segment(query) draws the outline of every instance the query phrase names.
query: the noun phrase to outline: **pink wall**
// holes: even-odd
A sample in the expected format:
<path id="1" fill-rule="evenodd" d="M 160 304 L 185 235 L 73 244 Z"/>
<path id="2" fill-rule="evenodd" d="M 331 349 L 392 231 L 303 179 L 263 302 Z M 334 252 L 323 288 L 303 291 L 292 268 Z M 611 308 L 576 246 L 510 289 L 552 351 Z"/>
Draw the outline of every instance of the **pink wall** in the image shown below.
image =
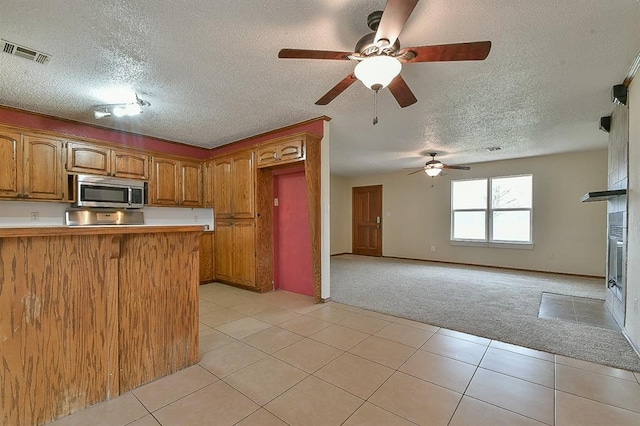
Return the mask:
<path id="1" fill-rule="evenodd" d="M 274 174 L 274 197 L 279 199 L 279 206 L 274 208 L 274 280 L 276 288 L 310 296 L 314 296 L 314 289 L 312 263 L 312 247 L 310 229 L 305 174 L 303 168 L 288 169 Z"/>
<path id="2" fill-rule="evenodd" d="M 58 133 L 72 137 L 77 137 L 98 140 L 123 145 L 129 147 L 200 159 L 210 158 L 214 155 L 219 155 L 249 145 L 299 132 L 307 132 L 323 136 L 323 122 L 329 118 L 322 117 L 297 125 L 293 125 L 281 130 L 277 130 L 238 141 L 218 148 L 208 149 L 189 145 L 176 141 L 170 141 L 129 132 L 109 129 L 93 125 L 0 106 L 0 124 L 17 126 Z"/>
<path id="3" fill-rule="evenodd" d="M 76 137 L 92 139 L 123 145 L 129 147 L 200 159 L 210 158 L 211 150 L 179 143 L 123 131 L 108 129 L 92 125 L 19 110 L 0 107 L 0 123 L 5 124 L 64 134 L 70 137 Z"/>
<path id="4" fill-rule="evenodd" d="M 242 140 L 220 147 L 212 149 L 212 155 L 221 155 L 244 147 L 273 139 L 290 135 L 295 133 L 306 132 L 317 135 L 322 137 L 324 130 L 324 120 L 330 120 L 326 117 L 321 117 L 298 125 L 293 125 L 281 130 L 278 130 L 259 135 Z"/>

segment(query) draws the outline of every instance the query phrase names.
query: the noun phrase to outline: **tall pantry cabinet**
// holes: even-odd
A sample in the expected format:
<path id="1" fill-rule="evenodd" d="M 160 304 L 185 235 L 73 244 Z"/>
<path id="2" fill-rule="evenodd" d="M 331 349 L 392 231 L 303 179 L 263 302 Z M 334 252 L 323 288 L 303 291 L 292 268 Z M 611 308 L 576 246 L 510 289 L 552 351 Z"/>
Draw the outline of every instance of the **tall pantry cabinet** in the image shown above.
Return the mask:
<path id="1" fill-rule="evenodd" d="M 216 279 L 227 282 L 255 288 L 255 184 L 255 160 L 253 150 L 246 150 L 214 159 L 213 170 L 213 201 L 216 220 L 215 231 L 215 267 Z"/>

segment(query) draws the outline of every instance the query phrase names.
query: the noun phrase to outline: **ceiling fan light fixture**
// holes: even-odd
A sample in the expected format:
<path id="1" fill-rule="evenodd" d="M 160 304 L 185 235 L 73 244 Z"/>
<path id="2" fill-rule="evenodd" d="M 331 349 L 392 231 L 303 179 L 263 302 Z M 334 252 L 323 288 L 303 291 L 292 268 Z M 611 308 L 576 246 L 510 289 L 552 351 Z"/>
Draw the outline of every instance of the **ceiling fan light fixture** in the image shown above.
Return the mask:
<path id="1" fill-rule="evenodd" d="M 443 169 L 442 168 L 432 167 L 426 167 L 425 170 L 425 172 L 428 176 L 433 177 L 437 176 L 441 173 Z"/>
<path id="2" fill-rule="evenodd" d="M 379 55 L 366 58 L 357 64 L 354 71 L 355 76 L 367 87 L 373 90 L 378 90 L 389 85 L 393 79 L 399 75 L 402 65 L 399 60 L 393 57 L 385 55 Z"/>

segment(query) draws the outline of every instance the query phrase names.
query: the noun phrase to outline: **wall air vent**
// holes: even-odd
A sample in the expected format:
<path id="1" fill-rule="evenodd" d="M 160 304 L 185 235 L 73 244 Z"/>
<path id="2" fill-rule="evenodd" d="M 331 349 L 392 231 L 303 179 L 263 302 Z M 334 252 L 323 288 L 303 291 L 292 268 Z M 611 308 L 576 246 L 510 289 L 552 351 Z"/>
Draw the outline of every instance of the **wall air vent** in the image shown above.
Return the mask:
<path id="1" fill-rule="evenodd" d="M 34 49 L 19 45 L 15 43 L 0 39 L 0 46 L 2 46 L 2 51 L 6 53 L 21 57 L 29 60 L 37 62 L 41 64 L 45 64 L 50 61 L 51 56 L 45 53 L 39 52 Z"/>

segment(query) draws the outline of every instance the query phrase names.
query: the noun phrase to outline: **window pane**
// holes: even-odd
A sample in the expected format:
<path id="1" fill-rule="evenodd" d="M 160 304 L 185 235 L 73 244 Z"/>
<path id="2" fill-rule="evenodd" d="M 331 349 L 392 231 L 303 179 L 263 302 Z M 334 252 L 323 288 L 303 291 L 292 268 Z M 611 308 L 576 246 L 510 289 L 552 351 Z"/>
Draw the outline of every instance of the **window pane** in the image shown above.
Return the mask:
<path id="1" fill-rule="evenodd" d="M 493 211 L 493 240 L 498 241 L 529 242 L 531 241 L 530 230 L 530 222 L 531 218 L 529 209 L 525 211 Z"/>
<path id="2" fill-rule="evenodd" d="M 452 206 L 453 210 L 468 209 L 487 209 L 487 179 L 479 179 L 477 180 L 452 181 Z"/>
<path id="3" fill-rule="evenodd" d="M 453 217 L 453 227 L 454 231 L 453 235 L 453 239 L 480 240 L 486 240 L 486 233 L 485 212 L 454 212 Z"/>
<path id="4" fill-rule="evenodd" d="M 492 179 L 492 208 L 496 209 L 507 208 L 532 208 L 532 175 L 527 176 L 523 176 L 499 178 Z"/>

